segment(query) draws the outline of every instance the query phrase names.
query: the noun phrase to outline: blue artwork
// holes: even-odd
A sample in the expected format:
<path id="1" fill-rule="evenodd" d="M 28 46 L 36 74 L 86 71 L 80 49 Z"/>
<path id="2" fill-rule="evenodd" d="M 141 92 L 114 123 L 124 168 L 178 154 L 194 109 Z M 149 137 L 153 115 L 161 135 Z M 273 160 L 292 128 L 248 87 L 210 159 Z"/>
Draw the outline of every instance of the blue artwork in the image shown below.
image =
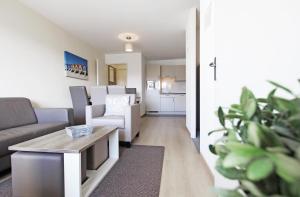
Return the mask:
<path id="1" fill-rule="evenodd" d="M 64 54 L 65 64 L 65 68 L 66 76 L 69 77 L 81 79 L 86 80 L 88 80 L 88 61 L 85 59 L 73 54 L 69 52 L 65 51 Z"/>

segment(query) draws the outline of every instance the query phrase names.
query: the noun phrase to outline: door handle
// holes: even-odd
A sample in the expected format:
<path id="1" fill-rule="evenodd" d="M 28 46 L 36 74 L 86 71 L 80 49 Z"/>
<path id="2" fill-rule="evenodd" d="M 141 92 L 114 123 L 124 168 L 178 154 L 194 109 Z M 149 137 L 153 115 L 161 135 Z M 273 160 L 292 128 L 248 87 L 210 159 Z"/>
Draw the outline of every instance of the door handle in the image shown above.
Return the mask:
<path id="1" fill-rule="evenodd" d="M 217 73 L 215 72 L 217 72 L 216 68 L 217 70 L 217 65 L 216 60 L 217 62 L 216 58 L 217 57 L 215 57 L 213 62 L 209 64 L 209 66 L 214 68 L 214 81 L 218 80 L 217 79 Z"/>

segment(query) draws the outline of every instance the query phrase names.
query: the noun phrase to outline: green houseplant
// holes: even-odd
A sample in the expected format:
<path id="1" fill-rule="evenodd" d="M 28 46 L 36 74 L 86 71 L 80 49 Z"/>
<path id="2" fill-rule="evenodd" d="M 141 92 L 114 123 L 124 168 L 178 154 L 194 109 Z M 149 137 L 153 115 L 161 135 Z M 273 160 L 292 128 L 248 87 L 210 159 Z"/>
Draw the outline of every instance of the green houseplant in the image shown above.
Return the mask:
<path id="1" fill-rule="evenodd" d="M 300 98 L 287 88 L 274 82 L 269 82 L 276 87 L 268 94 L 267 98 L 256 98 L 252 92 L 246 87 L 243 88 L 239 104 L 234 104 L 225 109 L 220 106 L 217 112 L 220 124 L 222 128 L 209 133 L 210 136 L 216 132 L 222 132 L 222 137 L 209 147 L 211 152 L 217 155 L 216 170 L 223 176 L 230 179 L 239 181 L 239 185 L 235 190 L 217 189 L 219 196 L 224 197 L 270 197 L 300 197 Z M 291 95 L 290 99 L 279 97 L 275 94 L 278 89 L 286 92 Z"/>

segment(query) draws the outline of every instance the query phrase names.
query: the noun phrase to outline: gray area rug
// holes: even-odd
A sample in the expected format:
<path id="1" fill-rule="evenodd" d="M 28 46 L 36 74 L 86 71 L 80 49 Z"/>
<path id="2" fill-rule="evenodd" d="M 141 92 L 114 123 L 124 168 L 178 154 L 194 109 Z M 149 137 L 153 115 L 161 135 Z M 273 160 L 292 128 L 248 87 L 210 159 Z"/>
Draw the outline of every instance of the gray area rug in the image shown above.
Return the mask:
<path id="1" fill-rule="evenodd" d="M 158 197 L 159 195 L 161 178 L 163 164 L 164 152 L 164 147 L 156 146 L 147 146 L 135 145 L 130 148 L 131 149 L 123 148 L 120 149 L 120 159 L 97 187 L 91 195 L 91 197 Z M 11 179 L 8 179 L 0 184 L 0 197 L 12 197 L 11 184 Z"/>

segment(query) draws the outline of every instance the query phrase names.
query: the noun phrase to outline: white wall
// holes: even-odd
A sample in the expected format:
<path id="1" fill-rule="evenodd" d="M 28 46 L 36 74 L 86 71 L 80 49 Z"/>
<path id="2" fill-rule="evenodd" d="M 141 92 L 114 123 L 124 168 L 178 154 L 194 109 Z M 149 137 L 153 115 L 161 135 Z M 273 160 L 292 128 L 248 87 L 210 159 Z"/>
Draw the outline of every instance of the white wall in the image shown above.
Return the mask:
<path id="1" fill-rule="evenodd" d="M 141 115 L 145 115 L 145 101 L 144 103 L 145 95 L 145 65 L 144 61 L 145 62 L 144 58 L 141 53 L 137 52 L 138 53 L 130 53 L 110 54 L 106 54 L 105 57 L 105 63 L 106 65 L 115 64 L 126 64 L 127 66 L 127 70 L 128 74 L 127 79 L 127 87 L 130 88 L 137 88 L 137 93 L 140 98 L 141 96 Z"/>
<path id="2" fill-rule="evenodd" d="M 33 12 L 32 10 L 25 7 L 16 1 L 6 0 L 1 0 L 0 5 L 0 52 L 1 56 L 0 71 L 1 75 L 0 80 L 0 97 L 27 97 L 31 99 L 34 104 L 43 107 L 71 107 L 71 100 L 68 88 L 71 85 L 81 85 L 90 86 L 96 84 L 95 60 L 98 58 L 100 62 L 101 68 L 103 68 L 103 57 L 100 52 L 64 31 L 41 16 Z M 87 59 L 89 66 L 89 80 L 87 81 L 69 78 L 65 77 L 64 66 L 64 50 L 69 51 Z M 103 81 L 102 76 L 99 81 Z"/>
<path id="3" fill-rule="evenodd" d="M 186 65 L 186 59 L 182 58 L 180 59 L 176 59 L 160 60 L 149 60 L 147 61 L 147 65 L 168 65 L 172 66 L 181 65 Z"/>
<path id="4" fill-rule="evenodd" d="M 210 95 L 214 95 L 214 99 L 208 98 L 204 98 L 205 107 L 200 106 L 201 113 L 206 118 L 200 118 L 200 123 L 203 134 L 201 149 L 202 154 L 212 169 L 214 164 L 213 159 L 208 150 L 207 146 L 209 142 L 214 140 L 213 137 L 207 137 L 207 134 L 211 128 L 219 128 L 217 121 L 211 121 L 211 115 L 217 108 L 217 106 L 227 106 L 233 103 L 238 102 L 242 86 L 248 86 L 258 97 L 264 96 L 273 88 L 265 80 L 273 80 L 283 84 L 298 92 L 299 86 L 298 81 L 300 70 L 299 62 L 300 52 L 300 17 L 299 13 L 300 7 L 300 2 L 295 0 L 288 1 L 280 0 L 249 0 L 245 1 L 233 0 L 210 0 L 216 2 L 213 15 L 205 14 L 204 6 L 200 4 L 201 8 L 202 18 L 200 24 L 204 25 L 213 18 L 215 18 L 215 43 L 207 43 L 205 49 L 211 48 L 210 44 L 215 45 L 215 54 L 217 58 L 218 80 L 216 83 L 211 83 L 211 79 L 206 77 L 212 75 L 211 70 L 208 66 L 209 61 L 211 61 L 211 54 L 207 54 L 205 50 L 200 50 L 200 60 L 204 59 L 201 65 L 203 69 L 202 73 L 200 94 L 205 96 Z M 220 176 L 215 176 L 216 186 L 227 186 L 231 185 L 228 181 L 224 181 Z M 207 41 L 202 36 L 200 43 Z M 206 6 L 209 5 L 209 1 L 205 1 Z M 207 32 L 212 31 L 206 26 Z"/>
<path id="5" fill-rule="evenodd" d="M 189 17 L 187 22 L 186 31 L 186 124 L 187 128 L 189 131 L 192 138 L 196 138 L 196 76 L 197 56 L 198 58 L 197 51 L 197 16 L 197 8 L 193 8 L 190 10 Z"/>

